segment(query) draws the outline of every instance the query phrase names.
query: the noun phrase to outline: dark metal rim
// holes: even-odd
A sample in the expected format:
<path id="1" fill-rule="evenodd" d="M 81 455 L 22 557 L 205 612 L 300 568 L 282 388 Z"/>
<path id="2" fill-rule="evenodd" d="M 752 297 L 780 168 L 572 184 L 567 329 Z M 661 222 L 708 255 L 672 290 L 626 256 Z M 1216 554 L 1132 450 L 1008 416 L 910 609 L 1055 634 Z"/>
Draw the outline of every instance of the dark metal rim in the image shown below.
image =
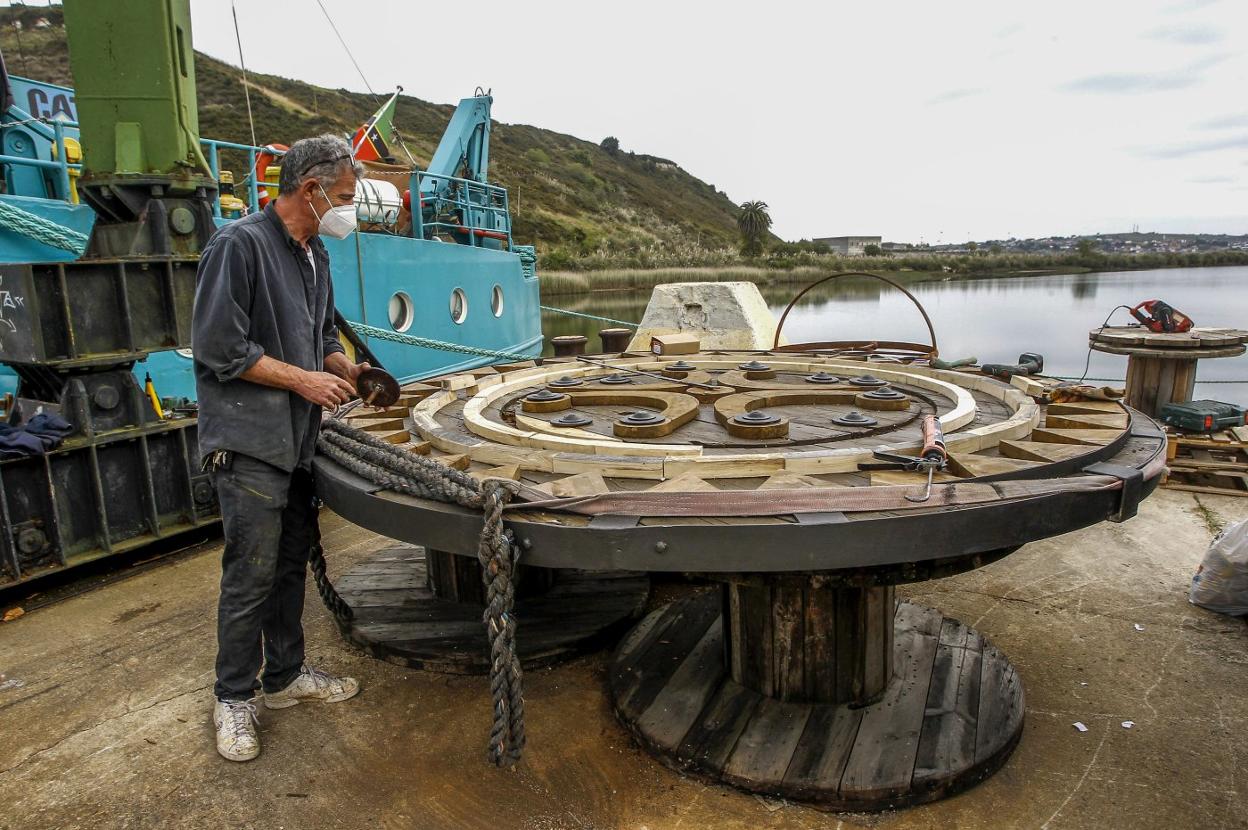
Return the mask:
<path id="1" fill-rule="evenodd" d="M 528 563 L 544 567 L 665 572 L 745 573 L 818 572 L 885 568 L 976 556 L 1076 530 L 1114 517 L 1122 505 L 1121 490 L 1056 494 L 978 507 L 904 515 L 851 518 L 839 513 L 800 516 L 794 523 L 713 525 L 639 524 L 636 517 L 599 517 L 583 525 L 555 524 L 512 519 L 507 522 L 522 547 L 521 554 Z M 349 520 L 393 538 L 474 557 L 482 518 L 477 511 L 385 492 L 318 455 L 315 466 L 321 496 L 331 508 Z M 1055 477 L 1072 474 L 1093 463 L 1110 459 L 1140 470 L 1166 451 L 1164 435 L 1149 418 L 1133 412 L 1131 431 L 1116 443 L 1076 460 L 1043 466 L 1030 477 Z M 1161 479 L 1144 480 L 1137 498 L 1151 494 Z M 975 480 L 988 481 L 1028 477 L 1003 474 Z"/>

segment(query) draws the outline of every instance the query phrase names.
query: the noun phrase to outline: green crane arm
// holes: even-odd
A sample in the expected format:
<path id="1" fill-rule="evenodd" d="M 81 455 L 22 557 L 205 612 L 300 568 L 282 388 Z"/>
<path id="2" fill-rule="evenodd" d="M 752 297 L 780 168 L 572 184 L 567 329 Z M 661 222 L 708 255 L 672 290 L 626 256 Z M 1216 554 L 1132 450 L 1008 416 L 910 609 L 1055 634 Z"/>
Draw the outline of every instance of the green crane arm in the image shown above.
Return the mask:
<path id="1" fill-rule="evenodd" d="M 189 0 L 127 0 L 123 2 L 100 2 L 96 0 L 64 0 L 64 10 L 84 153 L 84 178 L 133 174 L 170 176 L 177 180 L 211 176 L 200 146 Z"/>

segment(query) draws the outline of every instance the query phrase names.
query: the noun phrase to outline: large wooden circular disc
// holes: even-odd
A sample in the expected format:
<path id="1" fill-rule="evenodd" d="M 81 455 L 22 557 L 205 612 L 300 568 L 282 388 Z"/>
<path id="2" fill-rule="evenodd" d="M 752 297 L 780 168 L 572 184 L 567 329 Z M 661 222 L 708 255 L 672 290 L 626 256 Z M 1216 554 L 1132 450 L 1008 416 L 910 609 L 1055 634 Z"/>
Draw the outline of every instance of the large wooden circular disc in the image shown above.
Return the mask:
<path id="1" fill-rule="evenodd" d="M 541 366 L 515 364 L 452 374 L 405 386 L 397 406 L 378 412 L 355 406 L 342 417 L 346 425 L 394 445 L 400 456 L 419 456 L 475 477 L 513 479 L 519 492 L 507 511 L 508 526 L 524 544 L 525 562 L 542 567 L 712 573 L 817 572 L 869 569 L 886 580 L 927 578 L 934 562 L 946 573 L 979 565 L 979 556 L 1128 514 L 1156 486 L 1164 465 L 1165 436 L 1152 420 L 1109 399 L 1038 403 L 1045 384 L 1034 378 L 1013 379 L 1027 390 L 985 375 L 814 353 L 707 352 L 679 356 L 623 355 L 545 359 Z M 474 556 L 480 512 L 389 491 L 365 470 L 353 473 L 338 444 L 316 459 L 318 490 L 332 508 L 357 523 L 394 538 L 461 555 Z M 949 464 L 933 476 L 905 466 L 921 449 L 923 419 L 939 417 Z M 1131 476 L 1141 470 L 1144 480 L 1123 499 L 1088 476 Z M 564 408 L 554 412 L 525 411 L 524 400 L 551 391 Z M 858 410 L 869 393 L 904 408 Z M 662 374 L 673 364 L 683 367 L 677 379 Z"/>
<path id="2" fill-rule="evenodd" d="M 877 701 L 861 708 L 778 701 L 734 683 L 725 667 L 720 596 L 714 592 L 685 598 L 651 613 L 623 639 L 610 668 L 609 689 L 617 715 L 646 748 L 675 769 L 756 792 L 813 803 L 836 810 L 880 810 L 936 800 L 971 787 L 1002 767 L 1020 738 L 1025 701 L 1022 684 L 1006 657 L 978 633 L 933 609 L 907 602 L 898 602 L 895 619 L 894 678 Z"/>
<path id="3" fill-rule="evenodd" d="M 354 612 L 354 619 L 338 625 L 345 638 L 374 657 L 408 667 L 455 674 L 485 674 L 490 666 L 482 605 L 441 599 L 428 588 L 425 552 L 419 547 L 402 546 L 383 550 L 359 562 L 336 581 L 336 589 Z M 514 613 L 517 619 L 517 646 L 524 668 L 535 668 L 559 663 L 608 645 L 642 613 L 649 593 L 649 578 L 632 572 L 605 573 L 561 570 L 552 589 L 538 596 L 517 597 Z"/>

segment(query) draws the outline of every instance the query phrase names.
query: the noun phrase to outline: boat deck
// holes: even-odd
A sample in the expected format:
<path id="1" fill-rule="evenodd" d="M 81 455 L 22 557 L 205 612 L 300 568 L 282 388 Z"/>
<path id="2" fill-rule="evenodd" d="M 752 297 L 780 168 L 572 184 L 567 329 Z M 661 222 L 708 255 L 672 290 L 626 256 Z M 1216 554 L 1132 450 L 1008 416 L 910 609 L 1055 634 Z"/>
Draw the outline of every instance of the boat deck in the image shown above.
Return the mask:
<path id="1" fill-rule="evenodd" d="M 1032 544 L 1002 561 L 952 578 L 899 587 L 898 594 L 939 608 L 988 635 L 1018 668 L 1026 684 L 1026 720 L 1021 744 L 998 774 L 962 795 L 909 810 L 871 815 L 837 814 L 755 797 L 676 775 L 635 745 L 611 713 L 605 689 L 606 653 L 525 675 L 529 745 L 518 769 L 501 773 L 486 764 L 484 747 L 489 721 L 487 678 L 420 673 L 367 657 L 344 642 L 310 587 L 306 617 L 310 661 L 360 677 L 365 691 L 351 703 L 261 713 L 263 755 L 250 764 L 230 764 L 216 756 L 209 727 L 219 545 L 36 610 L 0 628 L 0 830 L 45 827 L 383 827 L 560 830 L 564 828 L 963 828 L 1248 827 L 1248 777 L 1243 776 L 1248 700 L 1241 692 L 1248 658 L 1248 624 L 1191 606 L 1185 597 L 1190 578 L 1212 535 L 1209 524 L 1243 517 L 1241 500 L 1160 490 L 1141 505 L 1139 517 Z M 323 540 L 332 574 L 392 542 L 326 514 Z M 694 587 L 661 581 L 656 592 L 665 601 Z"/>

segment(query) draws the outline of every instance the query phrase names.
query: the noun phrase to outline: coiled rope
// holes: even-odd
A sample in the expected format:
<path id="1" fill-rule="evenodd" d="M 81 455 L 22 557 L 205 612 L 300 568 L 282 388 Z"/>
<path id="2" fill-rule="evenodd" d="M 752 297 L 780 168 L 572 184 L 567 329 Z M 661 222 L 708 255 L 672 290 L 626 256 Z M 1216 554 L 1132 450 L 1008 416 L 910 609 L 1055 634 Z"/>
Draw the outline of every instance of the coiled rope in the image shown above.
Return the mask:
<path id="1" fill-rule="evenodd" d="M 639 328 L 639 323 L 624 321 L 602 316 L 579 312 L 561 308 L 542 305 L 540 309 L 547 312 L 558 313 L 581 318 L 611 323 L 617 325 L 633 328 Z"/>
<path id="2" fill-rule="evenodd" d="M 79 255 L 85 252 L 89 239 L 87 235 L 0 200 L 0 225 L 29 238 L 49 246 L 58 248 Z"/>
<path id="3" fill-rule="evenodd" d="M 526 741 L 521 666 L 516 650 L 516 622 L 513 612 L 515 594 L 514 574 L 519 554 L 505 530 L 502 519 L 503 509 L 518 490 L 514 482 L 492 479 L 481 482 L 463 472 L 407 452 L 334 418 L 323 422 L 317 445 L 322 454 L 354 473 L 389 490 L 484 511 L 484 524 L 476 549 L 486 591 L 486 607 L 483 616 L 490 648 L 490 682 L 493 716 L 488 752 L 490 760 L 499 767 L 513 766 L 520 758 Z"/>

